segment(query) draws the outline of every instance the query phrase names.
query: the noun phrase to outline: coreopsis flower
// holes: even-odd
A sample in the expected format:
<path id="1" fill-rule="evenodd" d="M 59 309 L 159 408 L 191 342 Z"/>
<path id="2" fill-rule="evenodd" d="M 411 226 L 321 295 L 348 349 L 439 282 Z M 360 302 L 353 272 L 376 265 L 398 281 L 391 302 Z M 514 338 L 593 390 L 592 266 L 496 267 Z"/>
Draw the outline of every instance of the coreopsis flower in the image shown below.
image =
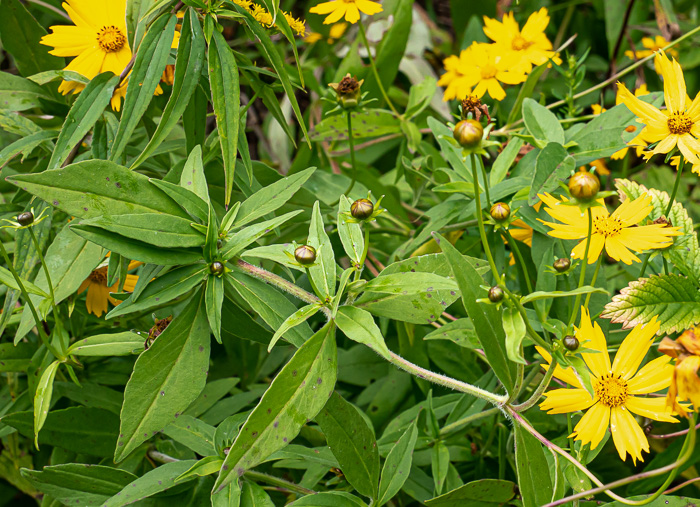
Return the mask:
<path id="1" fill-rule="evenodd" d="M 649 143 L 657 143 L 653 150 L 653 154 L 668 153 L 677 146 L 681 153 L 693 164 L 700 163 L 700 141 L 696 138 L 700 137 L 700 94 L 690 103 L 686 90 L 685 82 L 682 70 L 677 61 L 668 59 L 663 52 L 656 55 L 655 61 L 660 67 L 664 82 L 664 96 L 666 109 L 662 111 L 632 95 L 622 83 L 618 83 L 619 92 L 623 103 L 638 117 L 637 122 L 646 125 L 640 134 Z"/>
<path id="2" fill-rule="evenodd" d="M 538 66 L 556 57 L 552 45 L 545 33 L 546 28 L 550 20 L 547 9 L 543 7 L 539 11 L 532 13 L 521 31 L 519 26 L 512 13 L 506 13 L 501 21 L 484 16 L 484 33 L 499 46 L 502 52 L 512 51 L 519 55 L 518 70 L 526 73 L 531 71 L 533 66 Z"/>
<path id="3" fill-rule="evenodd" d="M 327 40 L 327 44 L 332 44 L 341 38 L 347 29 L 348 25 L 347 23 L 342 22 L 333 24 L 330 28 Z M 304 41 L 309 44 L 315 43 L 322 39 L 323 39 L 323 35 L 317 32 L 312 32 L 307 36 L 305 37 Z"/>
<path id="4" fill-rule="evenodd" d="M 666 406 L 687 417 L 686 409 L 678 402 L 688 400 L 693 404 L 695 410 L 700 409 L 700 379 L 696 373 L 700 367 L 700 326 L 685 331 L 675 342 L 666 336 L 659 345 L 658 350 L 671 358 L 676 359 L 672 377 L 666 399 Z"/>
<path id="5" fill-rule="evenodd" d="M 620 346 L 611 365 L 606 339 L 599 325 L 592 323 L 587 309 L 582 306 L 580 326 L 576 328 L 575 335 L 581 346 L 592 351 L 580 353 L 590 373 L 593 396 L 584 388 L 579 379 L 570 368 L 555 367 L 554 377 L 574 387 L 551 390 L 545 393 L 546 400 L 539 405 L 550 414 L 557 414 L 586 411 L 575 427 L 572 435 L 584 445 L 590 443 L 590 448 L 594 449 L 600 444 L 609 426 L 616 449 L 623 461 L 629 453 L 635 463 L 643 460 L 641 451 L 650 452 L 646 436 L 632 414 L 658 421 L 677 422 L 664 397 L 646 397 L 642 396 L 667 388 L 671 383 L 673 369 L 668 356 L 662 356 L 651 361 L 639 369 L 642 362 L 653 342 L 660 325 L 655 316 L 646 324 L 639 324 L 629 333 Z M 551 364 L 551 355 L 545 350 L 537 346 L 538 352 Z"/>
<path id="6" fill-rule="evenodd" d="M 681 156 L 679 155 L 677 156 L 671 157 L 670 162 L 670 164 L 678 169 L 679 163 L 680 165 Z M 700 163 L 694 163 L 691 168 L 692 172 L 698 175 L 700 175 Z M 683 162 L 688 163 L 687 159 Z"/>
<path id="7" fill-rule="evenodd" d="M 597 261 L 604 249 L 611 258 L 629 265 L 640 260 L 633 252 L 639 253 L 646 250 L 664 248 L 672 245 L 672 237 L 682 235 L 677 227 L 668 227 L 663 224 L 639 225 L 652 211 L 651 197 L 645 195 L 633 200 L 627 199 L 610 215 L 602 199 L 598 202 L 602 205 L 589 208 L 592 215 L 592 232 L 588 254 L 588 263 L 591 264 Z M 584 255 L 588 236 L 588 216 L 577 206 L 568 205 L 568 199 L 564 197 L 560 200 L 547 193 L 537 195 L 546 205 L 545 211 L 553 218 L 563 223 L 553 223 L 538 219 L 552 229 L 548 234 L 553 237 L 569 240 L 582 239 L 571 252 L 572 257 L 581 259 Z"/>
<path id="8" fill-rule="evenodd" d="M 132 58 L 132 51 L 128 44 L 126 22 L 126 0 L 66 0 L 63 6 L 75 26 L 54 26 L 50 28 L 52 32 L 41 39 L 40 43 L 55 48 L 48 53 L 63 57 L 75 57 L 65 69 L 76 72 L 88 79 L 92 79 L 101 73 L 109 71 L 119 76 Z M 81 92 L 86 85 L 73 81 L 63 81 L 59 87 L 59 91 L 64 94 Z M 124 96 L 126 88 L 125 82 L 114 91 L 118 95 Z M 176 48 L 179 40 L 179 33 L 176 33 L 171 47 Z M 121 100 L 113 99 L 111 105 L 120 104 Z M 123 92 L 118 90 L 123 87 Z"/>
<path id="9" fill-rule="evenodd" d="M 99 318 L 102 314 L 107 312 L 109 307 L 108 302 L 115 306 L 119 305 L 122 302 L 112 297 L 110 293 L 118 290 L 119 283 L 118 282 L 109 287 L 107 284 L 107 266 L 102 266 L 92 271 L 88 278 L 83 281 L 78 290 L 78 295 L 87 289 L 86 305 L 88 312 L 94 314 Z M 126 292 L 133 292 L 139 276 L 130 274 L 126 274 L 123 289 Z M 131 270 L 142 264 L 141 262 L 131 261 L 127 270 Z"/>
<path id="10" fill-rule="evenodd" d="M 373 15 L 383 11 L 382 6 L 378 3 L 371 0 L 332 0 L 317 5 L 311 8 L 309 12 L 322 15 L 329 14 L 324 20 L 323 24 L 332 24 L 344 17 L 345 21 L 355 25 L 360 19 L 360 12 L 369 15 Z"/>
<path id="11" fill-rule="evenodd" d="M 643 37 L 641 41 L 642 45 L 645 49 L 636 51 L 628 50 L 623 54 L 632 60 L 636 60 L 644 58 L 658 51 L 664 50 L 662 49 L 670 43 L 663 36 L 658 35 L 653 38 L 649 37 Z M 672 48 L 667 50 L 668 54 L 675 58 L 679 56 L 675 49 Z M 661 71 L 655 60 L 655 66 L 657 73 L 661 73 Z"/>
<path id="12" fill-rule="evenodd" d="M 518 84 L 524 82 L 527 77 L 522 71 L 516 69 L 520 58 L 514 51 L 506 51 L 492 44 L 474 43 L 461 52 L 459 56 L 453 55 L 445 59 L 443 63 L 446 73 L 442 75 L 438 83 L 441 86 L 447 86 L 442 100 L 446 101 L 457 98 L 463 98 L 471 94 L 480 99 L 487 91 L 492 99 L 500 101 L 505 97 L 505 92 L 500 83 L 509 84 Z"/>

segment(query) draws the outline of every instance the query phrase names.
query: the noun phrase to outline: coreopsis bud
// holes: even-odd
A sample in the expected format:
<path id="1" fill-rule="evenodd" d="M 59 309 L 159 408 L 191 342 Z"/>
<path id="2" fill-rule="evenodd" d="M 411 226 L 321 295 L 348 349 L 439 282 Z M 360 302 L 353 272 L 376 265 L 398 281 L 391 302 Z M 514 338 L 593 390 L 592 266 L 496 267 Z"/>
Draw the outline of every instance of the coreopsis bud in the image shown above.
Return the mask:
<path id="1" fill-rule="evenodd" d="M 571 266 L 571 260 L 565 257 L 564 258 L 560 258 L 555 261 L 553 265 L 554 268 L 557 272 L 562 273 L 566 272 Z"/>
<path id="2" fill-rule="evenodd" d="M 463 120 L 457 123 L 453 131 L 453 135 L 455 139 L 463 148 L 475 148 L 479 146 L 482 140 L 483 134 L 483 127 L 477 120 Z"/>
<path id="3" fill-rule="evenodd" d="M 584 170 L 582 170 L 575 173 L 569 180 L 568 187 L 571 195 L 577 199 L 584 201 L 594 199 L 600 188 L 600 182 L 596 175 Z"/>
<path id="4" fill-rule="evenodd" d="M 213 275 L 220 276 L 224 273 L 225 269 L 225 268 L 224 264 L 218 261 L 214 261 L 210 266 L 210 271 Z"/>
<path id="5" fill-rule="evenodd" d="M 364 80 L 359 81 L 354 77 L 348 74 L 338 83 L 330 83 L 329 86 L 336 92 L 338 100 L 342 107 L 347 109 L 356 107 L 359 105 L 361 98 L 361 85 L 363 84 Z"/>
<path id="6" fill-rule="evenodd" d="M 352 217 L 358 220 L 365 220 L 371 217 L 374 211 L 374 205 L 371 200 L 365 198 L 354 201 L 351 205 L 350 210 Z"/>
<path id="7" fill-rule="evenodd" d="M 563 338 L 562 342 L 564 346 L 567 350 L 572 351 L 572 352 L 578 349 L 579 345 L 579 341 L 576 337 L 569 335 L 568 335 Z"/>
<path id="8" fill-rule="evenodd" d="M 492 206 L 490 210 L 490 214 L 491 218 L 497 222 L 501 222 L 507 220 L 510 216 L 511 211 L 509 205 L 505 203 L 501 202 L 497 202 Z"/>
<path id="9" fill-rule="evenodd" d="M 19 214 L 16 219 L 19 224 L 24 227 L 31 225 L 34 221 L 34 216 L 32 212 L 28 211 L 29 212 L 24 212 Z"/>
<path id="10" fill-rule="evenodd" d="M 294 252 L 294 256 L 296 261 L 300 264 L 305 265 L 309 265 L 314 263 L 316 259 L 316 250 L 312 247 L 307 245 L 303 245 L 296 248 Z"/>
<path id="11" fill-rule="evenodd" d="M 497 303 L 503 300 L 504 294 L 504 292 L 502 288 L 498 286 L 494 286 L 489 289 L 488 295 L 488 299 L 493 303 Z"/>

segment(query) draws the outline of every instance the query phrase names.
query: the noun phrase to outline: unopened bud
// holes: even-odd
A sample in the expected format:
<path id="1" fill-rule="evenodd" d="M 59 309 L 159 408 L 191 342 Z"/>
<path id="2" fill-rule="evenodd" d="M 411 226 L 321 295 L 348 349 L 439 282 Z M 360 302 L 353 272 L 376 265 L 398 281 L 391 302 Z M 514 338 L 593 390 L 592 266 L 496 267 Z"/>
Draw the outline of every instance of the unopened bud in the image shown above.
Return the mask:
<path id="1" fill-rule="evenodd" d="M 482 124 L 475 120 L 463 120 L 457 123 L 453 131 L 453 135 L 455 139 L 463 148 L 475 148 L 481 143 L 483 135 L 483 129 Z"/>
<path id="2" fill-rule="evenodd" d="M 362 199 L 355 200 L 352 204 L 350 210 L 352 217 L 358 220 L 365 220 L 371 217 L 374 211 L 374 204 L 368 199 Z"/>
<path id="3" fill-rule="evenodd" d="M 579 345 L 579 341 L 576 337 L 569 335 L 568 335 L 563 338 L 562 342 L 564 346 L 567 350 L 572 351 L 572 352 L 578 349 Z"/>
<path id="4" fill-rule="evenodd" d="M 309 265 L 314 263 L 316 259 L 316 250 L 312 247 L 307 245 L 303 245 L 295 248 L 294 256 L 297 262 L 303 265 Z"/>
<path id="5" fill-rule="evenodd" d="M 490 216 L 497 222 L 501 222 L 507 220 L 510 216 L 510 208 L 508 204 L 501 202 L 497 202 L 491 207 L 490 212 Z"/>
<path id="6" fill-rule="evenodd" d="M 562 273 L 566 272 L 570 267 L 571 265 L 571 260 L 565 257 L 564 258 L 560 258 L 555 261 L 553 265 L 554 268 L 557 272 Z"/>
<path id="7" fill-rule="evenodd" d="M 494 286 L 492 287 L 491 287 L 488 293 L 488 298 L 491 302 L 496 303 L 502 301 L 504 296 L 504 292 L 502 288 L 498 286 Z"/>
<path id="8" fill-rule="evenodd" d="M 26 212 L 20 213 L 17 217 L 17 222 L 22 226 L 26 226 L 31 225 L 34 221 L 34 217 L 33 213 L 29 211 L 30 212 Z"/>
<path id="9" fill-rule="evenodd" d="M 571 195 L 577 199 L 584 200 L 589 200 L 595 197 L 600 188 L 600 183 L 596 175 L 587 171 L 578 171 L 569 179 L 568 187 Z"/>
<path id="10" fill-rule="evenodd" d="M 224 264 L 218 261 L 214 261 L 210 266 L 210 272 L 215 275 L 219 276 L 223 274 L 225 270 L 225 268 Z"/>

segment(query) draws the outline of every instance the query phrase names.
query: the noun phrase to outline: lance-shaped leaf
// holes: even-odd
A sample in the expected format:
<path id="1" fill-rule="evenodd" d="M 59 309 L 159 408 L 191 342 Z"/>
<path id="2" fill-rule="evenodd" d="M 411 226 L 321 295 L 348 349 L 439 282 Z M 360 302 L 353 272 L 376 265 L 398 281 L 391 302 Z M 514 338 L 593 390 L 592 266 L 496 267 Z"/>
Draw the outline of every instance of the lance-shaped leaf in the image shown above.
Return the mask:
<path id="1" fill-rule="evenodd" d="M 222 34 L 215 29 L 209 45 L 208 56 L 210 85 L 212 96 L 212 102 L 216 116 L 218 132 L 223 158 L 225 177 L 225 205 L 229 205 L 233 185 L 237 151 L 240 109 L 240 89 L 238 68 L 235 56 Z"/>
<path id="2" fill-rule="evenodd" d="M 308 268 L 308 273 L 316 288 L 320 292 L 319 297 L 324 298 L 335 296 L 336 274 L 336 269 L 335 257 L 330 240 L 324 228 L 324 224 L 320 209 L 320 202 L 315 201 L 309 228 L 308 244 L 316 250 L 316 262 Z"/>
<path id="3" fill-rule="evenodd" d="M 20 286 L 12 273 L 6 268 L 0 266 L 0 284 L 6 285 L 11 289 L 20 290 Z M 26 280 L 23 280 L 20 276 L 20 281 L 24 287 L 27 293 L 45 298 L 49 298 L 49 295 L 43 290 L 34 284 Z"/>
<path id="4" fill-rule="evenodd" d="M 323 407 L 333 391 L 336 379 L 337 355 L 335 339 L 335 325 L 328 323 L 297 350 L 295 354 L 275 378 L 241 429 L 225 460 L 223 467 L 214 487 L 214 491 L 218 491 L 275 452 L 283 448 L 296 436 L 307 421 L 313 419 Z"/>
<path id="5" fill-rule="evenodd" d="M 180 208 L 175 201 L 149 183 L 148 178 L 112 162 L 100 160 L 89 160 L 70 165 L 61 169 L 32 174 L 19 174 L 8 177 L 8 181 L 72 216 L 84 219 L 89 219 L 104 215 L 109 216 L 144 213 L 164 213 L 188 219 L 187 213 Z"/>
<path id="6" fill-rule="evenodd" d="M 435 238 L 442 250 L 448 263 L 451 268 L 462 294 L 462 300 L 466 310 L 473 323 L 488 362 L 509 393 L 513 386 L 511 370 L 509 364 L 506 360 L 505 347 L 505 336 L 496 307 L 477 303 L 477 299 L 484 297 L 479 286 L 486 284 L 472 264 L 448 241 L 438 234 L 434 233 Z"/>
<path id="7" fill-rule="evenodd" d="M 325 436 L 329 447 L 338 461 L 340 468 L 348 481 L 359 493 L 373 499 L 377 498 L 380 465 L 379 460 L 379 453 L 373 430 L 358 410 L 337 393 L 333 393 L 324 407 L 316 417 L 316 421 L 320 426 Z"/>
<path id="8" fill-rule="evenodd" d="M 354 341 L 366 345 L 378 354 L 388 360 L 391 356 L 391 353 L 387 347 L 381 332 L 374 319 L 368 312 L 359 308 L 351 306 L 341 306 L 336 315 L 336 323 L 341 331 Z"/>
<path id="9" fill-rule="evenodd" d="M 188 8 L 185 13 L 180 32 L 171 96 L 164 110 L 157 128 L 147 146 L 131 167 L 132 170 L 144 162 L 166 138 L 184 112 L 198 84 L 204 62 L 205 50 L 205 39 L 195 9 Z"/>
<path id="10" fill-rule="evenodd" d="M 54 361 L 45 369 L 40 378 L 36 390 L 34 401 L 34 424 L 35 446 L 39 449 L 38 441 L 39 433 L 47 417 L 50 406 L 53 389 L 53 382 L 59 366 L 59 361 Z"/>
<path id="11" fill-rule="evenodd" d="M 163 431 L 167 436 L 191 449 L 202 456 L 210 456 L 216 454 L 214 446 L 214 437 L 216 429 L 208 424 L 190 415 L 185 414 L 178 416 L 178 419 L 166 427 Z"/>
<path id="12" fill-rule="evenodd" d="M 419 272 L 405 272 L 382 274 L 371 280 L 367 284 L 363 286 L 363 290 L 370 292 L 407 295 L 411 294 L 428 293 L 440 290 L 449 291 L 454 291 L 458 290 L 457 283 L 452 279 L 431 273 Z"/>
<path id="13" fill-rule="evenodd" d="M 66 117 L 47 168 L 50 170 L 59 168 L 67 158 L 71 150 L 83 139 L 103 113 L 105 108 L 110 102 L 115 88 L 119 82 L 119 78 L 110 72 L 105 72 L 92 79 L 80 94 Z"/>
<path id="14" fill-rule="evenodd" d="M 187 189 L 177 185 L 163 180 L 151 179 L 150 182 L 174 200 L 193 218 L 199 219 L 202 222 L 206 223 L 208 216 L 208 204 L 204 201 L 193 192 Z"/>
<path id="15" fill-rule="evenodd" d="M 362 260 L 362 255 L 364 251 L 364 238 L 362 225 L 356 222 L 350 222 L 346 220 L 350 213 L 351 203 L 345 195 L 341 195 L 339 203 L 339 207 L 337 220 L 338 232 L 342 244 L 345 251 L 348 256 L 355 264 L 359 264 Z"/>
<path id="16" fill-rule="evenodd" d="M 551 111 L 534 100 L 530 98 L 524 98 L 522 109 L 522 114 L 525 125 L 532 136 L 541 141 L 563 144 L 565 143 L 565 136 L 564 131 L 557 117 Z"/>
<path id="17" fill-rule="evenodd" d="M 296 210 L 275 218 L 256 224 L 250 225 L 235 234 L 229 239 L 224 247 L 220 250 L 220 254 L 223 259 L 227 260 L 235 256 L 248 246 L 281 225 L 302 212 L 302 210 Z"/>
<path id="18" fill-rule="evenodd" d="M 126 331 L 121 333 L 104 334 L 96 335 L 74 342 L 68 349 L 68 355 L 83 356 L 123 356 L 130 355 L 141 352 L 144 347 L 145 338 L 131 331 Z"/>
<path id="19" fill-rule="evenodd" d="M 484 507 L 494 507 L 504 505 L 510 500 L 513 499 L 518 491 L 517 485 L 511 481 L 492 479 L 484 479 L 471 482 L 442 495 L 425 501 L 425 504 L 431 507 L 451 507 L 455 506 Z"/>
<path id="20" fill-rule="evenodd" d="M 515 443 L 516 467 L 518 478 L 518 483 L 524 507 L 539 507 L 551 501 L 552 497 L 552 486 L 549 471 L 549 467 L 540 442 L 533 436 L 521 428 L 517 423 L 514 428 L 515 432 Z"/>
<path id="21" fill-rule="evenodd" d="M 317 313 L 322 308 L 317 304 L 311 304 L 303 307 L 291 315 L 282 323 L 273 336 L 268 345 L 268 352 L 271 351 L 274 346 L 277 342 L 287 331 L 304 322 Z"/>
<path id="22" fill-rule="evenodd" d="M 175 14 L 167 13 L 157 19 L 147 31 L 138 49 L 129 79 L 119 127 L 110 154 L 110 160 L 117 161 L 128 144 L 132 134 L 136 128 L 152 99 L 166 65 L 174 37 L 177 20 Z"/>
<path id="23" fill-rule="evenodd" d="M 209 354 L 210 346 L 209 329 L 203 297 L 203 291 L 199 291 L 185 308 L 158 337 L 148 349 L 140 355 L 134 366 L 134 370 L 126 386 L 121 416 L 121 426 L 115 454 L 115 462 L 121 461 L 140 444 L 164 428 L 178 417 L 199 394 L 205 385 L 209 366 Z"/>
<path id="24" fill-rule="evenodd" d="M 197 462 L 194 460 L 184 460 L 164 464 L 146 473 L 126 486 L 119 492 L 103 503 L 103 507 L 120 507 L 132 504 L 166 490 L 172 487 L 176 478 L 193 466 Z"/>
<path id="25" fill-rule="evenodd" d="M 224 295 L 224 278 L 215 275 L 211 275 L 207 279 L 205 291 L 205 298 L 206 312 L 211 332 L 219 343 L 222 343 L 221 336 L 221 318 L 222 306 Z"/>
<path id="26" fill-rule="evenodd" d="M 525 323 L 521 315 L 515 308 L 508 307 L 503 309 L 502 319 L 503 327 L 506 335 L 505 342 L 506 352 L 509 360 L 526 365 L 527 363 L 523 357 L 522 348 L 522 343 L 526 335 L 526 328 Z"/>
<path id="27" fill-rule="evenodd" d="M 192 150 L 189 155 L 182 172 L 180 180 L 180 187 L 187 189 L 197 195 L 205 204 L 210 200 L 209 197 L 208 187 L 203 165 L 202 156 L 202 150 L 200 145 L 196 145 Z"/>
<path id="28" fill-rule="evenodd" d="M 598 287 L 588 286 L 584 286 L 568 291 L 539 291 L 533 292 L 523 297 L 520 301 L 523 305 L 529 302 L 544 299 L 563 297 L 569 297 L 583 294 L 600 293 L 608 295 L 609 293 L 604 289 Z"/>
<path id="29" fill-rule="evenodd" d="M 170 215 L 155 213 L 142 213 L 140 214 L 111 216 L 102 216 L 80 222 L 81 225 L 94 226 L 119 234 L 128 238 L 137 239 L 158 247 L 167 248 L 194 247 L 204 245 L 204 235 L 199 232 L 191 226 L 193 220 Z"/>
<path id="30" fill-rule="evenodd" d="M 411 467 L 414 449 L 418 434 L 417 427 L 417 417 L 409 426 L 392 448 L 387 456 L 382 470 L 379 488 L 377 505 L 384 505 L 400 491 L 409 476 Z"/>

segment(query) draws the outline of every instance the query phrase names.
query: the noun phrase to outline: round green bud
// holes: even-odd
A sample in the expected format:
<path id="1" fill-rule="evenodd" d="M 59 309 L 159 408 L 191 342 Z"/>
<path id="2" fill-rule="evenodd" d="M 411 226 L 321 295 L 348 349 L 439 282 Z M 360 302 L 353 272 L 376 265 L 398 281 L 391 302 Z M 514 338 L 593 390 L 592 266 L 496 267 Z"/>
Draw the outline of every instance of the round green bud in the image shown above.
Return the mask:
<path id="1" fill-rule="evenodd" d="M 371 217 L 374 211 L 374 204 L 368 199 L 358 199 L 352 203 L 350 208 L 351 214 L 355 219 L 360 220 L 365 220 Z"/>
<path id="2" fill-rule="evenodd" d="M 303 265 L 310 265 L 314 263 L 316 259 L 316 250 L 312 247 L 307 245 L 303 245 L 296 248 L 294 252 L 294 256 L 297 262 Z"/>
<path id="3" fill-rule="evenodd" d="M 22 212 L 24 213 L 20 213 L 17 217 L 17 222 L 22 226 L 26 226 L 31 225 L 34 221 L 34 216 L 32 212 Z"/>
<path id="4" fill-rule="evenodd" d="M 578 171 L 569 179 L 568 187 L 571 195 L 577 199 L 584 200 L 590 200 L 594 198 L 600 189 L 600 184 L 599 180 L 595 174 L 585 171 Z"/>
<path id="5" fill-rule="evenodd" d="M 497 202 L 491 207 L 490 212 L 490 216 L 497 222 L 501 222 L 507 220 L 510 216 L 511 211 L 509 205 L 505 203 L 501 202 Z"/>
<path id="6" fill-rule="evenodd" d="M 457 123 L 454 129 L 453 134 L 456 141 L 464 148 L 475 148 L 481 143 L 483 135 L 483 127 L 478 121 L 471 119 L 463 120 Z"/>
<path id="7" fill-rule="evenodd" d="M 218 261 L 214 261 L 210 266 L 210 272 L 215 275 L 219 276 L 223 274 L 225 270 L 225 268 L 224 264 Z"/>
<path id="8" fill-rule="evenodd" d="M 579 341 L 576 337 L 569 335 L 568 335 L 563 338 L 562 342 L 565 348 L 568 350 L 573 352 L 579 348 Z"/>
<path id="9" fill-rule="evenodd" d="M 554 268 L 557 272 L 562 273 L 566 272 L 570 267 L 571 263 L 570 259 L 565 257 L 566 258 L 560 258 L 555 261 L 553 265 Z"/>
<path id="10" fill-rule="evenodd" d="M 502 301 L 504 296 L 504 292 L 502 288 L 498 286 L 494 286 L 489 289 L 488 296 L 488 298 L 491 302 L 496 303 Z"/>

